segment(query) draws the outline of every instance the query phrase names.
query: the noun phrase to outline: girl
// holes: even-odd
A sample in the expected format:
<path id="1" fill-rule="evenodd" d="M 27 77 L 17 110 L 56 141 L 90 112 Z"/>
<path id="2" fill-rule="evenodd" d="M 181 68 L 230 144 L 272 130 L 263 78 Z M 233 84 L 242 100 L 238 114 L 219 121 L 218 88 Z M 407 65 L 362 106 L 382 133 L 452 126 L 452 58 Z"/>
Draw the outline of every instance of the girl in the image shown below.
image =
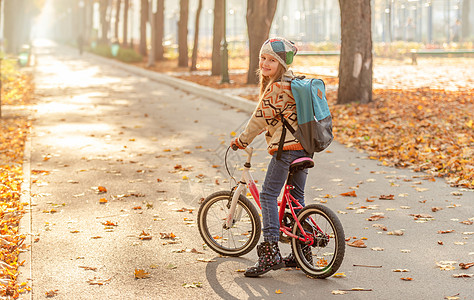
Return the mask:
<path id="1" fill-rule="evenodd" d="M 269 271 L 278 269 L 285 266 L 290 267 L 297 265 L 291 253 L 287 258 L 282 259 L 278 246 L 278 242 L 280 237 L 277 199 L 288 175 L 290 165 L 294 160 L 308 155 L 298 140 L 288 131 L 283 141 L 283 150 L 279 159 L 277 157 L 277 152 L 280 142 L 283 126 L 279 116 L 284 117 L 293 128 L 297 129 L 296 105 L 291 90 L 291 79 L 295 77 L 289 67 L 298 50 L 293 43 L 283 38 L 273 38 L 265 41 L 261 48 L 258 73 L 260 78 L 259 85 L 260 90 L 259 97 L 259 102 L 245 129 L 230 145 L 234 148 L 243 149 L 249 145 L 257 135 L 264 131 L 269 153 L 273 156 L 270 161 L 260 196 L 262 210 L 264 242 L 257 246 L 257 251 L 259 258 L 257 263 L 246 270 L 245 276 L 256 277 Z M 307 174 L 307 169 L 295 172 L 293 182 L 295 187 L 291 192 L 292 196 L 299 200 L 300 204 L 304 207 L 304 190 Z"/>

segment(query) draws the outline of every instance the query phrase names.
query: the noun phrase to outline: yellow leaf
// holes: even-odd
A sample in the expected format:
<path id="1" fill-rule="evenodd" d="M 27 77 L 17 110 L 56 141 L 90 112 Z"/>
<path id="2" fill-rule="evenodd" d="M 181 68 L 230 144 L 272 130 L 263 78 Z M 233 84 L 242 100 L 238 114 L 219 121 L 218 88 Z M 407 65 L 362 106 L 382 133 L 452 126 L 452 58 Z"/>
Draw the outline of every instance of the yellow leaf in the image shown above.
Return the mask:
<path id="1" fill-rule="evenodd" d="M 236 132 L 233 131 L 230 133 L 231 137 L 235 137 L 236 136 Z M 471 120 L 471 122 L 472 122 L 472 121 Z"/>
<path id="2" fill-rule="evenodd" d="M 339 272 L 341 273 L 336 273 L 332 276 L 338 278 L 342 278 L 346 277 L 346 276 L 344 272 Z"/>
<path id="3" fill-rule="evenodd" d="M 282 294 L 281 290 L 279 289 L 278 289 L 274 292 L 277 294 Z"/>

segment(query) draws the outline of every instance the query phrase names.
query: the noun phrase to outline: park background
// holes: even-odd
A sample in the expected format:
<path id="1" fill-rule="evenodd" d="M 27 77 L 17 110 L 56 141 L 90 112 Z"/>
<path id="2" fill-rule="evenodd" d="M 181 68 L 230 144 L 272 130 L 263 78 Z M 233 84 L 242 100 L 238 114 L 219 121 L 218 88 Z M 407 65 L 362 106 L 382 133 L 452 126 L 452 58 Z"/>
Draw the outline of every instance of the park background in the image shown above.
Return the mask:
<path id="1" fill-rule="evenodd" d="M 3 261 L 12 267 L 2 270 L 3 295 L 14 295 L 27 289 L 27 285 L 17 281 L 15 271 L 19 266 L 18 256 L 24 239 L 18 233 L 18 226 L 24 206 L 20 200 L 23 172 L 22 168 L 24 145 L 33 121 L 27 107 L 35 103 L 34 83 L 35 45 L 39 38 L 54 40 L 58 43 L 150 70 L 206 85 L 255 101 L 257 87 L 247 76 L 254 74 L 250 61 L 249 41 L 259 26 L 248 27 L 246 16 L 253 10 L 263 13 L 252 20 L 261 25 L 263 19 L 270 19 L 266 36 L 284 36 L 294 41 L 301 51 L 294 64 L 295 70 L 310 77 L 323 78 L 327 84 L 336 140 L 346 146 L 364 151 L 380 164 L 426 172 L 428 181 L 445 178 L 450 186 L 469 189 L 474 188 L 474 150 L 473 49 L 474 31 L 473 26 L 474 0 L 378 0 L 357 2 L 370 9 L 370 35 L 363 44 L 370 45 L 368 55 L 373 58 L 373 72 L 367 75 L 370 81 L 370 102 L 356 97 L 347 102 L 338 100 L 342 69 L 352 66 L 342 63 L 341 46 L 342 34 L 340 3 L 356 2 L 331 0 L 319 1 L 280 1 L 251 0 L 203 1 L 198 15 L 199 1 L 139 1 L 1 0 L 0 4 L 2 61 L 1 66 L 0 138 L 1 196 L 4 201 L 3 210 L 9 213 L 4 222 L 7 226 L 3 233 L 12 247 L 3 251 Z M 222 45 L 227 45 L 229 78 L 225 78 L 226 71 Z M 180 29 L 186 32 L 184 41 L 179 39 Z M 216 15 L 215 4 L 224 14 Z M 153 11 L 143 9 L 151 3 Z M 193 49 L 197 50 L 193 61 Z M 195 22 L 199 14 L 198 27 Z"/>

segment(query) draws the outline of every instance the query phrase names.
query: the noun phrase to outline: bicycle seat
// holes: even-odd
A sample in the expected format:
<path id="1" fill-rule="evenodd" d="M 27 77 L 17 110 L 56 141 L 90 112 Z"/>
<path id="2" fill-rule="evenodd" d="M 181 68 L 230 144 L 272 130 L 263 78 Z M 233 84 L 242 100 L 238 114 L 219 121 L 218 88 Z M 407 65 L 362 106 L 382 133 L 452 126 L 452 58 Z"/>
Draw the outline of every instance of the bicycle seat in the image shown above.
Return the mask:
<path id="1" fill-rule="evenodd" d="M 290 172 L 293 172 L 297 170 L 303 170 L 307 168 L 311 168 L 315 166 L 313 159 L 312 159 L 308 157 L 304 157 L 294 160 L 290 165 Z"/>

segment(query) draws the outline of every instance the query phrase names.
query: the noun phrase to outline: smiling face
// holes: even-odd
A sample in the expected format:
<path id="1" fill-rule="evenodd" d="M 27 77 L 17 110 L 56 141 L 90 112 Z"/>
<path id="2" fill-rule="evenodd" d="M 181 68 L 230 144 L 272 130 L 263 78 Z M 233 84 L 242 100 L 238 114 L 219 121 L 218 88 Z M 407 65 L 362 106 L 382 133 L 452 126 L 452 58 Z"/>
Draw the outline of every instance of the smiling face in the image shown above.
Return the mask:
<path id="1" fill-rule="evenodd" d="M 272 78 L 277 73 L 279 65 L 280 64 L 278 60 L 271 55 L 263 53 L 260 55 L 259 67 L 262 75 L 268 77 Z"/>

